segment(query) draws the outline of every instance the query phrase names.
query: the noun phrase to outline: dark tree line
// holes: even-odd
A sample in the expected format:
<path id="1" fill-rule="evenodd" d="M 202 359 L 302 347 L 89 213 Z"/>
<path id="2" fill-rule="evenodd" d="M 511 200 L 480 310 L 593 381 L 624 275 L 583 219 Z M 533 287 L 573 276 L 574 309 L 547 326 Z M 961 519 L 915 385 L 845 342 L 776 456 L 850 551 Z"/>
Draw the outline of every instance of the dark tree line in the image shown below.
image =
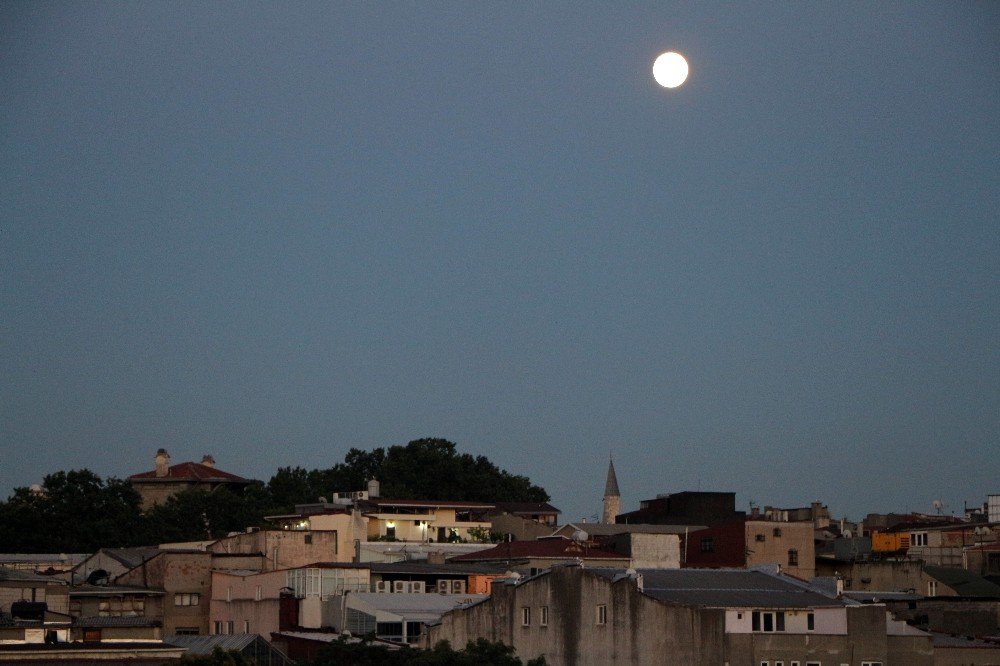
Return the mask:
<path id="1" fill-rule="evenodd" d="M 60 471 L 45 477 L 41 493 L 18 487 L 6 502 L 0 502 L 0 552 L 92 552 L 101 547 L 130 547 L 168 542 L 218 538 L 250 526 L 264 525 L 264 516 L 290 512 L 295 504 L 313 502 L 334 492 L 364 489 L 369 478 L 380 480 L 382 497 L 474 501 L 548 501 L 548 493 L 525 477 L 503 471 L 485 457 L 457 453 L 455 444 L 443 439 L 420 439 L 406 445 L 365 451 L 351 448 L 344 461 L 328 469 L 307 471 L 300 467 L 278 469 L 267 484 L 256 481 L 237 494 L 223 487 L 214 491 L 190 490 L 179 493 L 144 513 L 139 495 L 126 480 L 101 478 L 89 470 Z"/>

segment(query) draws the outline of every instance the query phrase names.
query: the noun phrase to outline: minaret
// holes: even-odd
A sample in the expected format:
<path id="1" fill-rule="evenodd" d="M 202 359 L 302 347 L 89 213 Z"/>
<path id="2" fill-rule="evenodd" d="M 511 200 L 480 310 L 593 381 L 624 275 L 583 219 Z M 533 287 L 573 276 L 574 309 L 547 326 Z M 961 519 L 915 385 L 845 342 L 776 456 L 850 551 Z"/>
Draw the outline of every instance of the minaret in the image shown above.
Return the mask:
<path id="1" fill-rule="evenodd" d="M 609 458 L 609 465 L 603 501 L 603 514 L 601 522 L 604 524 L 615 524 L 616 516 L 620 513 L 621 503 L 620 493 L 613 463 L 613 459 Z"/>

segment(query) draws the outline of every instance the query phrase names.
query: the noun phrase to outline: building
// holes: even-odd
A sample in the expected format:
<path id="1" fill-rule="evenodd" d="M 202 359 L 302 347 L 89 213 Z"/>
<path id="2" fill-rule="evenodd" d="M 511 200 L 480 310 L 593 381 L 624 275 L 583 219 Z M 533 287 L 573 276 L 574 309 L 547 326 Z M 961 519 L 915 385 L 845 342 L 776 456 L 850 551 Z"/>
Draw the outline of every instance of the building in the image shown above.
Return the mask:
<path id="1" fill-rule="evenodd" d="M 745 516 L 745 512 L 737 512 L 735 508 L 735 492 L 702 492 L 686 491 L 677 493 L 659 495 L 655 498 L 641 501 L 639 510 L 618 515 L 615 522 L 627 524 L 698 525 L 716 526 Z"/>
<path id="2" fill-rule="evenodd" d="M 718 526 L 692 532 L 686 536 L 684 566 L 695 568 L 751 567 L 761 565 L 778 565 L 787 573 L 808 581 L 816 575 L 814 528 L 811 522 L 777 522 L 765 520 L 739 519 Z"/>
<path id="3" fill-rule="evenodd" d="M 216 541 L 207 547 L 208 552 L 219 555 L 241 555 L 258 557 L 258 564 L 245 567 L 252 570 L 269 571 L 298 567 L 317 561 L 351 562 L 356 554 L 352 536 L 353 532 L 350 513 L 322 516 L 329 519 L 342 518 L 342 523 L 331 522 L 328 529 L 252 529 L 247 532 L 234 534 Z"/>
<path id="4" fill-rule="evenodd" d="M 529 540 L 549 535 L 557 526 L 560 511 L 547 502 L 497 502 L 495 510 L 489 513 L 491 524 L 491 532 L 518 540 Z"/>
<path id="5" fill-rule="evenodd" d="M 448 563 L 474 563 L 498 565 L 522 575 L 533 575 L 541 571 L 561 564 L 582 563 L 588 566 L 625 567 L 630 566 L 630 556 L 595 547 L 590 547 L 585 543 L 561 537 L 550 537 L 533 541 L 517 541 L 501 543 L 492 548 L 449 558 Z"/>
<path id="6" fill-rule="evenodd" d="M 421 542 L 478 541 L 481 533 L 488 533 L 492 525 L 488 514 L 497 508 L 494 504 L 474 502 L 417 500 L 370 498 L 355 501 L 355 507 L 368 519 L 367 540 Z"/>
<path id="7" fill-rule="evenodd" d="M 209 455 L 204 456 L 201 463 L 187 462 L 171 466 L 169 454 L 163 449 L 159 449 L 155 456 L 155 466 L 153 470 L 132 475 L 127 480 L 142 497 L 142 510 L 147 510 L 156 504 L 165 502 L 167 498 L 182 491 L 195 489 L 210 491 L 224 487 L 238 493 L 251 483 L 251 480 L 215 468 L 214 458 Z"/>
<path id="8" fill-rule="evenodd" d="M 329 605 L 334 626 L 357 636 L 375 635 L 378 639 L 399 644 L 418 645 L 423 641 L 425 625 L 439 622 L 443 614 L 456 608 L 461 608 L 487 599 L 487 595 L 462 594 L 392 593 L 388 594 L 372 593 L 357 593 L 343 596 L 340 603 L 333 603 Z"/>
<path id="9" fill-rule="evenodd" d="M 930 635 L 890 619 L 884 606 L 859 604 L 824 595 L 791 578 L 770 572 L 751 570 L 622 570 L 569 566 L 550 569 L 537 576 L 496 585 L 490 599 L 443 614 L 440 624 L 428 628 L 427 646 L 446 639 L 456 646 L 480 638 L 512 645 L 522 661 L 542 656 L 553 666 L 670 664 L 674 666 L 698 665 L 767 666 L 869 665 L 932 666 L 933 650 Z"/>

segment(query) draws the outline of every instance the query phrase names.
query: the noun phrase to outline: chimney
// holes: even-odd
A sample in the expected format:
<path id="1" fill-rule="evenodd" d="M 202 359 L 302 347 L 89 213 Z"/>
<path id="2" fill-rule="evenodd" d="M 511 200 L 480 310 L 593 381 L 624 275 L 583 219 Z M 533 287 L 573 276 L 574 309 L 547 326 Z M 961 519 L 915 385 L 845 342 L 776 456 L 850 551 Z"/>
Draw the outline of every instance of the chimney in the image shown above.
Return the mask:
<path id="1" fill-rule="evenodd" d="M 367 487 L 368 491 L 368 496 L 370 499 L 379 498 L 380 494 L 380 485 L 377 479 L 372 478 L 372 479 L 368 481 Z"/>
<path id="2" fill-rule="evenodd" d="M 166 477 L 169 473 L 169 465 L 170 457 L 166 450 L 160 447 L 155 456 L 155 473 L 156 477 Z"/>
<path id="3" fill-rule="evenodd" d="M 214 469 L 215 463 L 214 458 L 210 455 L 206 454 L 203 457 L 201 464 Z"/>

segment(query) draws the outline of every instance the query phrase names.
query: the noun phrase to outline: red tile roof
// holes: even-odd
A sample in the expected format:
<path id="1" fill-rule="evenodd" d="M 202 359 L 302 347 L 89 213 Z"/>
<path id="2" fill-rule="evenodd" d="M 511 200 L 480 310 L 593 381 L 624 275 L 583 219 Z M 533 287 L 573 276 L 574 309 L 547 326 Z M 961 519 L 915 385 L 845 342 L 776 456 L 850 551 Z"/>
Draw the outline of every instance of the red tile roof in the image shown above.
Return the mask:
<path id="1" fill-rule="evenodd" d="M 161 477 L 157 476 L 155 470 L 128 476 L 129 480 L 144 481 L 188 481 L 246 483 L 251 483 L 248 479 L 199 463 L 186 462 L 168 467 L 168 475 Z"/>
<path id="2" fill-rule="evenodd" d="M 511 559 L 538 558 L 552 558 L 611 559 L 628 560 L 628 556 L 598 548 L 589 547 L 572 540 L 561 538 L 546 538 L 533 541 L 515 541 L 502 543 L 491 549 L 464 554 L 449 558 L 448 562 L 460 562 L 493 561 Z"/>

